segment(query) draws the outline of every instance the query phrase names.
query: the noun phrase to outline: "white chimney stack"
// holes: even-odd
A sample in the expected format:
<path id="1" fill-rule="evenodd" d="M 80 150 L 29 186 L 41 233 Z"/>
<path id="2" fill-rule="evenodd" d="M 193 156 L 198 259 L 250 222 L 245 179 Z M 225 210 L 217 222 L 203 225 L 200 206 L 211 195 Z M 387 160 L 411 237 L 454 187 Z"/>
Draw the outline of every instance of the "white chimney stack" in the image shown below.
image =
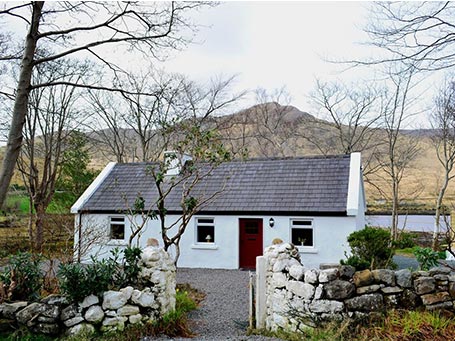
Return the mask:
<path id="1" fill-rule="evenodd" d="M 179 175 L 186 162 L 192 160 L 192 157 L 189 155 L 184 153 L 184 154 L 179 153 L 176 151 L 165 151 L 164 154 L 164 161 L 166 169 L 166 176 L 175 176 Z"/>

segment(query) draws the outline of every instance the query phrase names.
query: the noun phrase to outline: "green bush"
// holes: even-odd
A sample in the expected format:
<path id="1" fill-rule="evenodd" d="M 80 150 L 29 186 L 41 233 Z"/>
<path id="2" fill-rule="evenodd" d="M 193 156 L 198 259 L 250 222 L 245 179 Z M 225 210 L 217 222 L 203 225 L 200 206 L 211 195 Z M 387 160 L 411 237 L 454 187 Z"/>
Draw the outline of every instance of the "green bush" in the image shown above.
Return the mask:
<path id="1" fill-rule="evenodd" d="M 435 251 L 430 248 L 422 248 L 418 247 L 414 252 L 414 256 L 415 255 L 421 269 L 425 271 L 429 269 L 438 265 L 438 260 L 441 259 L 445 259 L 445 252 L 443 251 Z"/>
<path id="2" fill-rule="evenodd" d="M 394 250 L 390 247 L 391 243 L 391 235 L 389 231 L 383 229 L 366 226 L 365 229 L 351 233 L 347 239 L 351 249 L 352 255 L 345 260 L 339 261 L 343 264 L 355 266 L 357 270 L 367 269 L 365 268 L 375 269 L 380 268 L 395 267 L 395 265 L 392 261 Z"/>
<path id="3" fill-rule="evenodd" d="M 133 285 L 137 283 L 137 279 L 140 269 L 138 264 L 140 259 L 141 251 L 139 248 L 127 248 L 123 250 L 124 258 L 122 265 L 120 262 L 120 251 L 117 249 L 111 250 L 112 256 L 107 259 L 98 260 L 92 256 L 92 263 L 87 265 L 82 265 L 79 263 L 61 264 L 57 275 L 61 291 L 74 302 L 80 302 L 87 296 L 91 294 L 98 295 L 105 291 L 123 287 L 129 285 Z"/>
<path id="4" fill-rule="evenodd" d="M 35 300 L 39 298 L 41 289 L 43 284 L 43 274 L 40 268 L 41 255 L 37 255 L 26 252 L 20 252 L 9 257 L 9 262 L 5 269 L 0 274 L 0 281 L 6 286 L 7 298 L 9 300 Z"/>
<path id="5" fill-rule="evenodd" d="M 414 233 L 406 232 L 402 231 L 404 232 L 401 232 L 397 240 L 393 243 L 395 248 L 400 249 L 412 248 L 416 245 L 415 240 L 416 236 Z"/>

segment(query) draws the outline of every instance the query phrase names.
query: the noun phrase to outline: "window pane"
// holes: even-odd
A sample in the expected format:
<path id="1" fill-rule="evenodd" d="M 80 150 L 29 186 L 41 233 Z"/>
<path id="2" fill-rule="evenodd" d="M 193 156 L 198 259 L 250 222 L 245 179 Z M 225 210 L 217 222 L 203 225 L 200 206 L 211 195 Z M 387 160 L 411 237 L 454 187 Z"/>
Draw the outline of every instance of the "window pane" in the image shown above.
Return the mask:
<path id="1" fill-rule="evenodd" d="M 310 226 L 312 225 L 312 221 L 310 220 L 293 220 L 292 223 L 293 226 Z"/>
<path id="2" fill-rule="evenodd" d="M 197 242 L 200 243 L 205 243 L 207 242 L 214 243 L 215 241 L 214 226 L 197 226 Z"/>
<path id="3" fill-rule="evenodd" d="M 292 236 L 291 235 L 292 243 L 297 246 L 313 246 L 313 229 L 298 228 L 294 228 L 291 230 Z"/>
<path id="4" fill-rule="evenodd" d="M 110 220 L 114 222 L 124 222 L 124 217 L 111 217 Z"/>
<path id="5" fill-rule="evenodd" d="M 214 224 L 214 219 L 210 218 L 201 218 L 197 219 L 198 224 Z"/>
<path id="6" fill-rule="evenodd" d="M 125 225 L 123 224 L 111 224 L 110 227 L 110 238 L 113 239 L 124 239 L 124 235 L 125 233 L 124 229 Z"/>

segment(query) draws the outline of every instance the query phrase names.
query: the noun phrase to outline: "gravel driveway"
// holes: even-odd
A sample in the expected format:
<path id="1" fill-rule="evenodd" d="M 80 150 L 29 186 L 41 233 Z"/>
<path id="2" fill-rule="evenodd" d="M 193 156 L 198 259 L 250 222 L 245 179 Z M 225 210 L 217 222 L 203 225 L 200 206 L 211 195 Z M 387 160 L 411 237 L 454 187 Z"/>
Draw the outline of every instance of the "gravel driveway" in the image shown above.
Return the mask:
<path id="1" fill-rule="evenodd" d="M 233 270 L 197 269 L 179 268 L 177 271 L 177 283 L 188 283 L 193 287 L 200 290 L 206 294 L 205 300 L 201 304 L 200 308 L 189 314 L 192 330 L 198 335 L 193 340 L 280 340 L 275 338 L 270 338 L 259 336 L 246 336 L 246 330 L 248 326 L 248 303 L 249 299 L 248 295 L 249 271 Z M 174 340 L 188 340 L 190 339 L 179 338 Z M 161 340 L 169 340 L 169 338 L 164 338 Z"/>

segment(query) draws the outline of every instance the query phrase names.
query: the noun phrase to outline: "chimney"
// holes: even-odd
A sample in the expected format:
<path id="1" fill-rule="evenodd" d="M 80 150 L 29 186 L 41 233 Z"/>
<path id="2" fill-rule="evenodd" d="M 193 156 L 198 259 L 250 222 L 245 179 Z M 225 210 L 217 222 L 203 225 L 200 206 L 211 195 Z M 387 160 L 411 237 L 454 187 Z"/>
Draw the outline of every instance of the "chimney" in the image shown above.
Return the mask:
<path id="1" fill-rule="evenodd" d="M 165 151 L 164 154 L 164 160 L 166 171 L 166 177 L 176 176 L 179 175 L 184 166 L 187 161 L 191 161 L 192 157 L 189 155 L 184 153 L 182 154 L 176 151 Z"/>

